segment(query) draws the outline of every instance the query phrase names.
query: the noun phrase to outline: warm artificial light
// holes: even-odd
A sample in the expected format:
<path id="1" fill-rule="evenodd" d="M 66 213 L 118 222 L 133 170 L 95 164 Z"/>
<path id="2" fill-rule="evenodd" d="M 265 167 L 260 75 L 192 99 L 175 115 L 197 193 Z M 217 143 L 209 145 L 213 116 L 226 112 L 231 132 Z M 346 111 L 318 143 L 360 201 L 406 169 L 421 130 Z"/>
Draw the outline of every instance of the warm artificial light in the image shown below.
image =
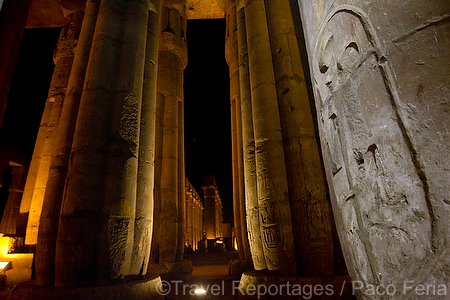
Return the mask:
<path id="1" fill-rule="evenodd" d="M 194 292 L 196 295 L 201 296 L 199 295 L 204 295 L 206 294 L 206 290 L 202 288 L 197 288 Z"/>
<path id="2" fill-rule="evenodd" d="M 3 272 L 8 270 L 12 268 L 12 263 L 10 262 L 0 262 L 0 271 L 4 271 Z"/>

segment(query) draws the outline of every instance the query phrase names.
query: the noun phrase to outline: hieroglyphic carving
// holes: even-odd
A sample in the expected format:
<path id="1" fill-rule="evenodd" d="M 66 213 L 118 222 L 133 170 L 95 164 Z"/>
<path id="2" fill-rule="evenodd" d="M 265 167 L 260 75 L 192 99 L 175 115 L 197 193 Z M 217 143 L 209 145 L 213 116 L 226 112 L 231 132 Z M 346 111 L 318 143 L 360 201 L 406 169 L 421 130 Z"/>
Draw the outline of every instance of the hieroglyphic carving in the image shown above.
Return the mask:
<path id="1" fill-rule="evenodd" d="M 418 156 L 403 123 L 399 105 L 399 97 L 380 43 L 367 15 L 357 7 L 343 5 L 331 11 L 321 27 L 316 45 L 313 69 L 317 104 L 319 109 L 324 147 L 328 155 L 332 183 L 345 228 L 354 270 L 358 273 L 359 279 L 372 284 L 386 284 L 386 278 L 396 281 L 392 283 L 401 285 L 405 278 L 420 283 L 425 276 L 422 266 L 427 265 L 429 271 L 443 250 L 441 236 L 436 231 L 439 226 L 434 226 L 439 220 L 435 216 L 436 204 L 429 199 L 426 180 L 421 170 Z"/>
<path id="2" fill-rule="evenodd" d="M 281 249 L 283 245 L 282 239 L 282 235 L 280 231 L 280 226 L 277 222 L 280 217 L 278 213 L 278 209 L 276 204 L 271 201 L 264 201 L 260 209 L 262 234 L 263 236 L 262 242 L 267 251 L 277 251 Z"/>

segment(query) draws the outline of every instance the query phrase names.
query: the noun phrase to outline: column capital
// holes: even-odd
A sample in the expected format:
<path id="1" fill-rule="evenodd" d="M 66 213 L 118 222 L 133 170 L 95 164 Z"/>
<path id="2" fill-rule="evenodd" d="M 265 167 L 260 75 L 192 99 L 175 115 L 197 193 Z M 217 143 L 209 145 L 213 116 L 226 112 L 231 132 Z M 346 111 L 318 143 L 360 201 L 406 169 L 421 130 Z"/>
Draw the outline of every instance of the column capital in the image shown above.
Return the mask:
<path id="1" fill-rule="evenodd" d="M 183 69 L 187 64 L 187 54 L 186 31 L 187 22 L 186 19 L 186 10 L 184 1 L 163 1 L 161 9 L 160 26 L 159 51 L 163 51 L 170 52 L 180 57 L 183 63 Z"/>

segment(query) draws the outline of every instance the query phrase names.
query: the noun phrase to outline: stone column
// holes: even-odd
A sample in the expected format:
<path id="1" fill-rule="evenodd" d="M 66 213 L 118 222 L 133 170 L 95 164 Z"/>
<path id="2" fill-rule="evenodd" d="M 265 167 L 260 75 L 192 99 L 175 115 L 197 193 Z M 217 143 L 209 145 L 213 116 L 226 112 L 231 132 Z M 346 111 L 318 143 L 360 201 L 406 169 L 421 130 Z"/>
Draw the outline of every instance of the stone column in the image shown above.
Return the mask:
<path id="1" fill-rule="evenodd" d="M 50 116 L 52 111 L 53 103 L 54 103 L 51 98 L 47 98 L 41 119 L 40 125 L 37 136 L 33 152 L 27 177 L 24 189 L 22 200 L 20 206 L 19 213 L 24 216 L 25 223 L 27 219 L 33 199 L 38 196 L 34 195 L 40 190 L 36 189 L 38 183 L 38 176 L 40 167 L 42 163 L 43 157 L 42 159 L 45 142 L 47 138 L 48 127 L 50 120 Z M 45 182 L 41 179 L 41 192 L 43 187 L 45 187 Z"/>
<path id="2" fill-rule="evenodd" d="M 160 229 L 161 201 L 161 187 L 162 167 L 163 135 L 163 128 L 164 106 L 164 96 L 157 92 L 156 114 L 155 119 L 156 124 L 155 133 L 155 165 L 154 172 L 155 170 L 154 183 L 154 201 L 153 224 L 153 234 L 152 239 L 150 259 L 152 264 L 159 264 L 160 234 Z M 159 27 L 158 30 L 159 33 Z"/>
<path id="3" fill-rule="evenodd" d="M 132 269 L 137 273 L 132 273 L 131 267 L 134 245 L 134 230 L 135 224 L 139 154 L 145 150 L 140 151 L 140 136 L 141 114 L 146 53 L 149 0 L 135 0 L 133 1 L 124 1 L 122 11 L 122 23 L 116 85 L 115 89 L 112 120 L 110 131 L 110 140 L 107 167 L 106 185 L 103 209 L 102 230 L 105 234 L 100 236 L 98 270 L 99 276 L 97 281 L 106 281 L 123 277 L 130 274 L 139 274 L 143 261 Z M 140 261 L 141 254 L 133 256 Z M 139 213 L 144 209 L 140 204 Z"/>
<path id="4" fill-rule="evenodd" d="M 56 240 L 58 229 L 59 216 L 64 189 L 64 185 L 66 178 L 70 152 L 82 88 L 92 40 L 92 36 L 98 11 L 98 4 L 91 1 L 87 4 L 85 18 L 82 12 L 76 12 L 71 16 L 71 20 L 76 40 L 78 40 L 76 47 L 77 51 L 74 57 L 72 70 L 69 79 L 58 128 L 56 132 L 54 147 L 52 153 L 48 177 L 39 224 L 38 241 L 36 249 L 36 283 L 39 285 L 48 285 L 53 284 L 54 278 Z M 84 19 L 80 34 L 79 27 L 83 19 Z"/>
<path id="5" fill-rule="evenodd" d="M 21 198 L 22 198 L 24 188 L 26 173 L 27 169 L 20 165 L 13 163 L 9 163 L 12 167 L 12 178 L 11 182 L 9 186 L 9 192 L 8 197 L 1 221 L 0 226 L 0 232 L 6 235 L 15 235 L 17 226 L 17 220 Z M 3 173 L 5 169 L 1 168 L 1 172 Z"/>
<path id="6" fill-rule="evenodd" d="M 258 197 L 257 192 L 256 166 L 255 157 L 255 143 L 254 138 L 250 88 L 248 59 L 247 40 L 245 24 L 245 17 L 244 0 L 238 2 L 237 9 L 237 28 L 239 75 L 241 108 L 242 130 L 242 134 L 243 146 L 242 144 L 245 191 L 246 220 L 248 231 L 248 236 L 253 264 L 256 270 L 261 270 L 266 268 L 266 264 L 262 246 L 260 226 Z"/>
<path id="7" fill-rule="evenodd" d="M 187 244 L 188 246 L 189 244 L 193 247 L 193 219 L 193 204 L 194 199 L 193 198 L 192 191 L 187 190 L 186 205 L 186 218 L 185 225 L 186 223 L 185 232 Z"/>
<path id="8" fill-rule="evenodd" d="M 214 241 L 216 237 L 216 230 L 215 225 L 216 221 L 215 219 L 216 213 L 215 182 L 213 176 L 206 176 L 203 188 L 204 192 L 205 210 L 205 220 L 204 224 L 205 228 L 206 238 L 208 242 L 208 247 L 212 247 L 214 245 Z"/>
<path id="9" fill-rule="evenodd" d="M 332 274 L 334 269 L 331 208 L 326 193 L 326 188 L 312 114 L 295 31 L 289 0 L 281 0 L 279 1 L 266 1 L 267 20 L 270 39 L 280 114 L 289 191 L 297 263 L 299 275 L 310 276 Z"/>
<path id="10" fill-rule="evenodd" d="M 289 193 L 281 127 L 275 76 L 273 69 L 269 31 L 267 23 L 267 13 L 263 0 L 248 1 L 245 4 L 246 25 L 251 89 L 253 123 L 254 129 L 257 183 L 263 248 L 268 270 L 275 270 L 284 275 L 295 275 L 297 271 L 295 256 L 295 250 L 289 201 Z"/>
<path id="11" fill-rule="evenodd" d="M 225 57 L 229 66 L 230 82 L 230 97 L 231 119 L 232 158 L 233 198 L 233 211 L 235 232 L 238 245 L 238 253 L 240 259 L 245 259 L 249 254 L 248 248 L 245 242 L 247 236 L 245 223 L 242 222 L 242 219 L 245 215 L 241 208 L 241 192 L 242 184 L 241 186 L 240 151 L 240 141 L 238 115 L 237 107 L 240 95 L 239 86 L 239 74 L 236 41 L 236 22 L 235 3 L 232 1 L 226 1 L 226 29 L 225 52 Z"/>
<path id="12" fill-rule="evenodd" d="M 54 153 L 56 135 L 59 125 L 60 118 L 66 94 L 67 87 L 75 53 L 74 49 L 76 45 L 80 30 L 82 17 L 79 13 L 75 16 L 68 16 L 70 20 L 61 31 L 59 39 L 55 49 L 54 55 L 55 67 L 48 95 L 48 101 L 52 103 L 51 110 L 48 121 L 45 135 L 40 135 L 44 138 L 41 155 L 37 157 L 39 162 L 39 167 L 36 173 L 32 174 L 33 178 L 29 178 L 32 182 L 35 177 L 36 182 L 33 189 L 28 218 L 25 243 L 28 244 L 36 244 L 38 236 L 39 224 L 50 168 L 51 160 Z M 37 141 L 36 144 L 41 145 L 42 141 Z"/>
<path id="13" fill-rule="evenodd" d="M 29 11 L 31 0 L 18 1 L 14 0 L 4 0 L 0 12 L 0 125 L 2 122 L 3 118 L 12 79 L 15 68 L 18 55 Z"/>
<path id="14" fill-rule="evenodd" d="M 195 250 L 199 249 L 198 248 L 198 242 L 202 239 L 201 219 L 201 212 L 197 199 L 195 199 L 194 204 L 194 244 L 196 245 L 193 245 Z"/>
<path id="15" fill-rule="evenodd" d="M 183 261 L 185 238 L 185 231 L 183 225 L 185 222 L 186 216 L 185 195 L 186 197 L 185 188 L 185 183 L 186 179 L 185 172 L 184 130 L 184 95 L 182 91 L 181 101 L 178 102 L 178 189 L 178 237 L 177 250 L 176 261 Z M 186 28 L 186 19 L 182 17 L 182 22 L 185 23 L 181 28 Z M 182 72 L 182 82 L 184 82 L 184 77 Z"/>
<path id="16" fill-rule="evenodd" d="M 179 139 L 183 139 L 180 133 L 180 111 L 182 111 L 179 106 L 182 101 L 183 78 L 182 74 L 187 62 L 187 48 L 185 38 L 186 23 L 185 10 L 185 1 L 162 1 L 161 12 L 160 29 L 158 77 L 158 92 L 162 97 L 164 104 L 162 139 L 162 149 L 160 195 L 161 200 L 160 204 L 159 245 L 159 263 L 172 263 L 180 259 L 178 247 L 180 234 L 178 224 L 181 215 L 179 198 L 180 178 L 180 172 L 179 161 L 181 152 Z"/>
<path id="17" fill-rule="evenodd" d="M 198 244 L 197 246 L 198 238 L 198 227 L 197 222 L 198 218 L 197 205 L 195 196 L 193 196 L 192 209 L 193 232 L 192 233 L 192 246 L 194 251 L 197 250 Z"/>
<path id="18" fill-rule="evenodd" d="M 250 260 L 251 258 L 250 248 L 248 239 L 247 228 L 245 202 L 244 177 L 243 156 L 242 124 L 241 111 L 241 97 L 240 84 L 239 67 L 238 46 L 236 1 L 227 1 L 226 14 L 227 27 L 226 32 L 226 56 L 230 71 L 230 85 L 231 109 L 234 109 L 234 118 L 235 132 L 234 138 L 232 137 L 236 147 L 233 158 L 233 162 L 235 170 L 236 182 L 236 194 L 238 198 L 239 218 L 240 227 L 243 252 L 245 259 Z"/>
<path id="19" fill-rule="evenodd" d="M 141 112 L 140 141 L 139 139 L 139 156 L 136 209 L 136 215 L 133 251 L 131 269 L 131 274 L 138 274 L 142 268 L 142 275 L 146 274 L 150 255 L 150 250 L 153 232 L 153 218 L 154 202 L 155 140 L 157 80 L 158 47 L 159 35 L 159 0 L 153 0 L 150 4 L 150 9 L 148 18 L 147 35 L 143 89 L 143 96 Z"/>
<path id="20" fill-rule="evenodd" d="M 134 148 L 126 150 L 139 131 L 135 120 L 139 111 L 138 97 L 127 97 L 128 93 L 136 95 L 143 81 L 136 68 L 142 68 L 144 50 L 139 47 L 133 48 L 132 44 L 145 41 L 147 20 L 139 15 L 148 12 L 141 1 L 101 0 L 86 74 L 73 141 L 65 191 L 61 211 L 55 257 L 55 286 L 69 286 L 90 285 L 96 281 L 103 281 L 129 274 L 124 262 L 130 262 L 128 243 L 123 241 L 130 240 L 127 225 L 135 221 L 127 219 L 135 208 L 131 202 L 136 200 L 121 197 L 128 194 L 122 182 L 112 180 L 113 173 L 107 174 L 109 154 L 117 157 L 120 151 L 125 151 L 124 156 L 117 158 L 123 168 L 128 161 L 128 155 Z M 114 145 L 110 144 L 112 134 L 124 135 L 122 140 L 114 140 Z M 120 119 L 122 113 L 124 122 L 130 124 L 113 124 L 112 120 Z M 113 190 L 106 192 L 106 183 L 110 184 L 117 182 Z M 125 68 L 130 63 L 135 64 L 128 73 Z M 123 181 L 130 180 L 129 173 L 125 172 Z M 120 50 L 129 48 L 133 52 L 126 54 Z M 120 68 L 122 72 L 122 78 L 116 75 Z M 105 226 L 110 218 L 110 227 Z M 135 27 L 134 20 L 140 25 Z M 116 104 L 124 101 L 124 105 Z M 111 252 L 106 250 L 109 245 Z"/>

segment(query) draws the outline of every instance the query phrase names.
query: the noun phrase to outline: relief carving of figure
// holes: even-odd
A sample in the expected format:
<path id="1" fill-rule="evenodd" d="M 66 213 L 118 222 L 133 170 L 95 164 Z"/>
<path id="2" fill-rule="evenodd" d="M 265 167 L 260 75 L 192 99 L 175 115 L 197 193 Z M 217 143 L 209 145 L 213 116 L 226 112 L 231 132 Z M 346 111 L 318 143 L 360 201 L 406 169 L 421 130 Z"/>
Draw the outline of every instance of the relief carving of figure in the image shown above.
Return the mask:
<path id="1" fill-rule="evenodd" d="M 317 40 L 313 70 L 317 103 L 322 131 L 322 137 L 334 190 L 345 228 L 347 240 L 352 257 L 352 264 L 359 279 L 371 284 L 385 284 L 382 274 L 393 275 L 384 277 L 421 281 L 424 264 L 432 264 L 443 250 L 434 239 L 433 222 L 437 222 L 433 214 L 435 208 L 427 196 L 426 184 L 420 170 L 419 165 L 398 109 L 395 84 L 389 74 L 388 58 L 384 55 L 375 32 L 366 14 L 356 7 L 344 5 L 334 9 L 324 21 Z M 404 284 L 400 281 L 394 284 Z"/>

